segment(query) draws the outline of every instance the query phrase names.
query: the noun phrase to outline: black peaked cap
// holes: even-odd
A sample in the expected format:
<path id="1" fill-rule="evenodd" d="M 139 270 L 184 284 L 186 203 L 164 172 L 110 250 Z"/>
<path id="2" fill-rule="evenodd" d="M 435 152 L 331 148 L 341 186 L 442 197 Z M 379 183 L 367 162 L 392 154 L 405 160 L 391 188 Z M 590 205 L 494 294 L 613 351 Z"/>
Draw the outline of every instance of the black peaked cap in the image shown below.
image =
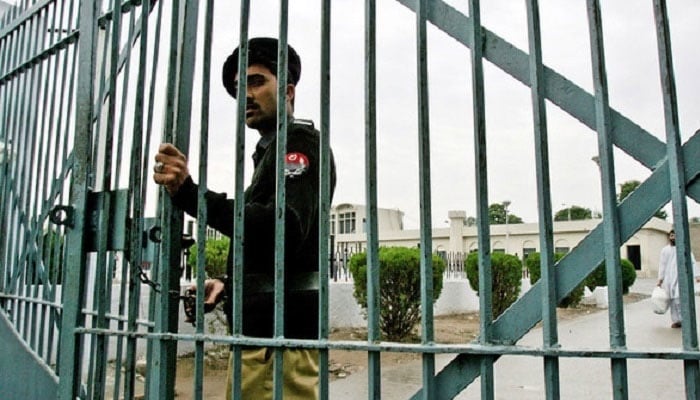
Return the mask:
<path id="1" fill-rule="evenodd" d="M 277 63 L 278 41 L 276 38 L 261 37 L 250 39 L 248 43 L 248 65 L 259 64 L 265 66 L 276 76 L 277 74 Z M 224 63 L 222 71 L 222 78 L 223 84 L 229 94 L 235 98 L 237 94 L 234 79 L 238 71 L 239 48 L 237 47 Z M 301 68 L 301 61 L 295 50 L 288 44 L 288 83 L 296 85 L 300 78 Z"/>

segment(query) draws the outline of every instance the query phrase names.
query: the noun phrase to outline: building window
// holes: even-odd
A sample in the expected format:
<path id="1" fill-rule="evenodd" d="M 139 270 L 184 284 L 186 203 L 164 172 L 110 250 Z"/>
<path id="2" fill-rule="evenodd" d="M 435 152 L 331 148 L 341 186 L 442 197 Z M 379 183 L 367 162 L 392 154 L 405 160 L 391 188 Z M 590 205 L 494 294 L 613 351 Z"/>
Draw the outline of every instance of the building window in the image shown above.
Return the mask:
<path id="1" fill-rule="evenodd" d="M 355 212 L 349 212 L 343 213 L 338 214 L 339 234 L 346 234 L 355 233 L 356 229 Z"/>
<path id="2" fill-rule="evenodd" d="M 335 230 L 336 224 L 336 216 L 337 215 L 333 214 L 331 215 L 330 216 L 330 232 L 331 234 L 335 234 L 336 232 L 336 228 Z"/>
<path id="3" fill-rule="evenodd" d="M 494 248 L 493 251 L 493 253 L 501 253 L 505 254 L 505 249 L 501 248 Z"/>
<path id="4" fill-rule="evenodd" d="M 523 261 L 525 261 L 529 255 L 536 252 L 536 249 L 534 248 L 523 248 Z"/>
<path id="5" fill-rule="evenodd" d="M 569 247 L 555 247 L 555 253 L 561 253 L 565 254 L 569 252 Z"/>

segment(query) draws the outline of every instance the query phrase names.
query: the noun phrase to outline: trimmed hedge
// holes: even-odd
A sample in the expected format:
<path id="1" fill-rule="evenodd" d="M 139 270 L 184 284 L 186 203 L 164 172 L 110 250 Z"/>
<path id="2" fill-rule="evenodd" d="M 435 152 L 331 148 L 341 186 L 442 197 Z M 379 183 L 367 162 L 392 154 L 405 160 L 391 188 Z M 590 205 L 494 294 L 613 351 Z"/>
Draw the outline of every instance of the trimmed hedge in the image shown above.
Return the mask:
<path id="1" fill-rule="evenodd" d="M 491 260 L 492 288 L 492 303 L 494 319 L 509 307 L 512 303 L 516 301 L 520 293 L 522 276 L 522 265 L 520 259 L 516 256 L 503 253 L 491 253 Z M 470 283 L 470 287 L 478 293 L 479 287 L 478 254 L 476 251 L 467 255 L 466 260 L 467 277 Z"/>
<path id="2" fill-rule="evenodd" d="M 626 294 L 629 292 L 629 288 L 633 285 L 636 279 L 636 271 L 632 262 L 627 259 L 622 258 L 620 261 L 620 267 L 622 270 L 622 285 L 623 293 Z M 607 283 L 605 262 L 603 261 L 586 279 L 584 282 L 587 287 L 592 290 L 596 287 L 603 287 L 607 286 Z"/>
<path id="3" fill-rule="evenodd" d="M 391 341 L 400 341 L 409 336 L 412 330 L 421 317 L 421 297 L 420 250 L 416 248 L 394 247 L 381 247 L 378 254 L 380 290 L 379 309 L 379 327 L 385 339 Z M 354 296 L 361 307 L 367 310 L 367 253 L 359 253 L 352 256 L 349 262 L 349 268 L 354 280 Z M 432 255 L 433 271 L 433 302 L 437 300 L 443 287 L 443 273 L 445 266 L 444 260 L 436 255 Z"/>
<path id="4" fill-rule="evenodd" d="M 541 278 L 540 261 L 540 252 L 536 252 L 528 255 L 526 259 L 526 267 L 528 270 L 531 284 L 535 283 Z M 574 288 L 575 289 L 558 303 L 558 306 L 564 308 L 577 306 L 583 298 L 585 286 L 585 281 Z M 564 257 L 565 253 L 554 253 L 554 261 L 557 262 Z"/>

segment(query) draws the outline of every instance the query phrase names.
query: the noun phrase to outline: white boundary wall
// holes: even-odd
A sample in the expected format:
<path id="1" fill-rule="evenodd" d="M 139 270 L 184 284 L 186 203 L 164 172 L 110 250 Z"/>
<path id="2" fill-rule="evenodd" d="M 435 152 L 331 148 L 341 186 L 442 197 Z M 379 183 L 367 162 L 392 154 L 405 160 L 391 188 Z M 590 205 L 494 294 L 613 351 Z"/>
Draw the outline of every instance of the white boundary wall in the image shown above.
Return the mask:
<path id="1" fill-rule="evenodd" d="M 359 328 L 366 327 L 367 323 L 363 311 L 356 301 L 353 295 L 353 284 L 349 282 L 332 282 L 329 286 L 329 323 L 331 329 L 348 328 Z M 474 290 L 471 289 L 467 280 L 444 280 L 442 292 L 435 305 L 434 312 L 436 316 L 479 311 L 479 299 Z M 218 319 L 211 313 L 207 315 L 206 334 L 225 335 L 226 331 L 224 318 Z M 151 288 L 143 284 L 141 289 L 140 318 L 146 318 L 148 299 Z M 179 333 L 194 334 L 194 329 L 192 325 L 184 321 L 185 317 L 181 304 L 179 310 Z M 182 355 L 194 352 L 194 342 L 178 342 L 178 354 Z M 112 337 L 109 341 L 108 356 L 111 361 L 116 357 L 116 339 Z M 138 340 L 137 349 L 137 357 L 141 358 L 145 357 L 146 345 L 146 340 Z M 112 295 L 112 304 L 118 304 L 119 298 L 119 284 L 113 286 Z M 523 279 L 521 293 L 526 292 L 530 287 L 529 279 Z M 88 304 L 92 304 L 92 292 L 88 292 Z M 87 338 L 84 348 L 88 348 L 91 339 Z M 182 291 L 190 285 L 183 283 Z M 111 330 L 116 328 L 116 323 L 112 322 Z M 60 286 L 57 295 L 60 299 Z"/>

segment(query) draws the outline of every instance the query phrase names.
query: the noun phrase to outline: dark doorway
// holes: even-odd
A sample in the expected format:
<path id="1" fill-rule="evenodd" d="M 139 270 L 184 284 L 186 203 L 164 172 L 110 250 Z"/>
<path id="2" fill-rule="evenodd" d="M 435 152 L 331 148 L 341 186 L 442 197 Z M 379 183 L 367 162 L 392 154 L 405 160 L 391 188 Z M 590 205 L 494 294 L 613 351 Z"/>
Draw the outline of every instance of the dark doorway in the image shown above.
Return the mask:
<path id="1" fill-rule="evenodd" d="M 634 266 L 635 270 L 641 270 L 641 257 L 640 246 L 638 245 L 628 245 L 627 248 L 627 259 L 631 261 Z"/>

